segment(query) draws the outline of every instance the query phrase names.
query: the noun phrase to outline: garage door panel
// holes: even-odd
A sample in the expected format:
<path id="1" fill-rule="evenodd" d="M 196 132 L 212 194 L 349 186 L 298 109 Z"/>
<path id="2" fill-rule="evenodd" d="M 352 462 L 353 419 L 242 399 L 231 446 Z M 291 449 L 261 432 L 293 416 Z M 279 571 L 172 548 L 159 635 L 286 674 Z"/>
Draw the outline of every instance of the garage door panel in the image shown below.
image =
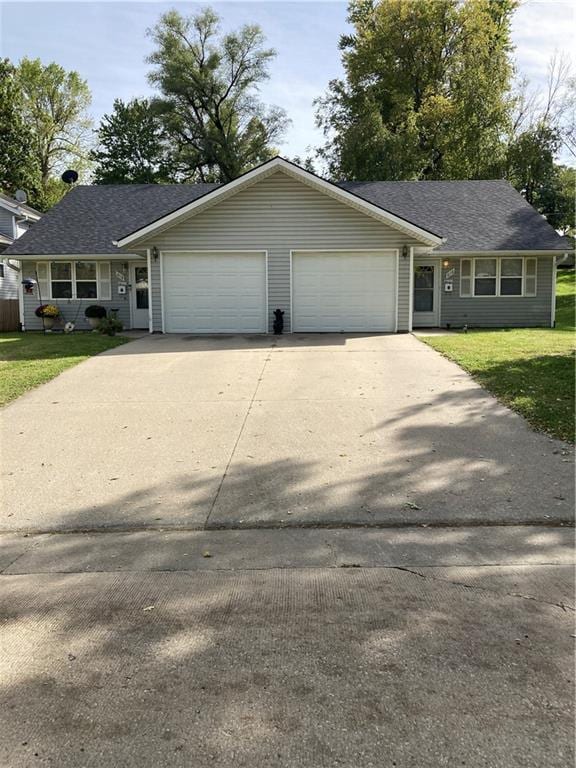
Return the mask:
<path id="1" fill-rule="evenodd" d="M 294 331 L 394 331 L 396 327 L 396 253 L 391 251 L 367 252 L 343 252 L 293 253 L 293 299 Z"/>
<path id="2" fill-rule="evenodd" d="M 266 261 L 264 252 L 242 253 L 213 252 L 208 254 L 196 253 L 167 254 L 163 255 L 165 312 L 165 329 L 170 332 L 215 333 L 266 333 Z"/>

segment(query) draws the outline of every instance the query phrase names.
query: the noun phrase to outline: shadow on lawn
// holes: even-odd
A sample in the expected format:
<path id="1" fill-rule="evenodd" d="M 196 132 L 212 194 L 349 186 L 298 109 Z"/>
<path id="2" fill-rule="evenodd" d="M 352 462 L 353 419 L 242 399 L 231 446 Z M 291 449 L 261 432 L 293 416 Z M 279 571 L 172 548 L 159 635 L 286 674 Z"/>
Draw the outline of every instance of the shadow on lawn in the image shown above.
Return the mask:
<path id="1" fill-rule="evenodd" d="M 484 366 L 480 369 L 471 370 L 478 382 L 523 416 L 537 429 L 554 435 L 559 438 L 573 443 L 575 439 L 574 428 L 575 378 L 575 353 L 573 351 L 564 354 L 546 355 L 516 359 Z"/>

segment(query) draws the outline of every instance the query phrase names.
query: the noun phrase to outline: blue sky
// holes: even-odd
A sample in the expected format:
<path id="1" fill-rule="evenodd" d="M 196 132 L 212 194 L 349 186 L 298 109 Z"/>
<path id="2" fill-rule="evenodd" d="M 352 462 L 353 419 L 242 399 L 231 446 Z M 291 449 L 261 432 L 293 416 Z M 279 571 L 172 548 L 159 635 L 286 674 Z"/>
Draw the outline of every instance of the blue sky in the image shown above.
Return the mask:
<path id="1" fill-rule="evenodd" d="M 148 67 L 144 61 L 152 46 L 144 33 L 166 9 L 174 7 L 185 13 L 192 13 L 208 3 L 174 2 L 119 2 L 111 0 L 96 3 L 71 0 L 60 2 L 18 0 L 18 2 L 0 2 L 0 55 L 16 61 L 24 56 L 41 58 L 45 62 L 54 60 L 66 68 L 77 70 L 88 82 L 93 95 L 92 114 L 96 120 L 110 110 L 115 97 L 126 99 L 150 93 L 145 77 Z M 262 88 L 262 100 L 285 107 L 292 121 L 281 153 L 286 155 L 305 154 L 307 146 L 320 143 L 322 136 L 314 125 L 313 99 L 323 93 L 330 79 L 342 74 L 337 41 L 346 28 L 346 2 L 244 2 L 210 3 L 222 17 L 224 29 L 235 28 L 244 23 L 259 23 L 278 55 L 271 69 L 271 78 Z M 515 15 L 513 33 L 519 70 L 536 83 L 544 79 L 547 63 L 555 50 L 570 52 L 570 40 L 574 40 L 575 4 L 570 0 L 527 0 Z"/>

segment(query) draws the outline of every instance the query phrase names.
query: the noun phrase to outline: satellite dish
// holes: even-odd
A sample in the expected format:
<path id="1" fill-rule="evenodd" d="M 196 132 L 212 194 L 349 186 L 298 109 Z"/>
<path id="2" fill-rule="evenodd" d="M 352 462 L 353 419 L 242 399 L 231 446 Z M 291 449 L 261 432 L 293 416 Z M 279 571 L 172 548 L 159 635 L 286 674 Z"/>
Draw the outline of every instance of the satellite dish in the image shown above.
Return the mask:
<path id="1" fill-rule="evenodd" d="M 78 172 L 72 169 L 70 169 L 65 171 L 61 176 L 62 181 L 67 184 L 74 184 L 78 179 Z"/>
<path id="2" fill-rule="evenodd" d="M 20 189 L 16 191 L 14 196 L 17 202 L 24 204 L 27 202 L 27 195 L 25 191 Z"/>

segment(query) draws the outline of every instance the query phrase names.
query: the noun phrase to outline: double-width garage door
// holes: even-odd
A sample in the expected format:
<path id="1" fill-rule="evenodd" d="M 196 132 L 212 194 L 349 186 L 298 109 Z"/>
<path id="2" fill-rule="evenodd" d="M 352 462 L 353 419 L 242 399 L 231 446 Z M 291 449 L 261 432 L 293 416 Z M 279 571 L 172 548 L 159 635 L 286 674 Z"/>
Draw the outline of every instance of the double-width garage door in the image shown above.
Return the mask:
<path id="1" fill-rule="evenodd" d="M 262 333 L 267 331 L 266 319 L 266 254 L 262 252 L 183 252 L 163 254 L 164 329 L 168 332 L 203 333 Z"/>
<path id="2" fill-rule="evenodd" d="M 397 287 L 397 256 L 395 251 L 294 251 L 292 257 L 292 299 L 293 331 L 336 332 L 395 331 L 397 323 L 396 316 Z"/>

